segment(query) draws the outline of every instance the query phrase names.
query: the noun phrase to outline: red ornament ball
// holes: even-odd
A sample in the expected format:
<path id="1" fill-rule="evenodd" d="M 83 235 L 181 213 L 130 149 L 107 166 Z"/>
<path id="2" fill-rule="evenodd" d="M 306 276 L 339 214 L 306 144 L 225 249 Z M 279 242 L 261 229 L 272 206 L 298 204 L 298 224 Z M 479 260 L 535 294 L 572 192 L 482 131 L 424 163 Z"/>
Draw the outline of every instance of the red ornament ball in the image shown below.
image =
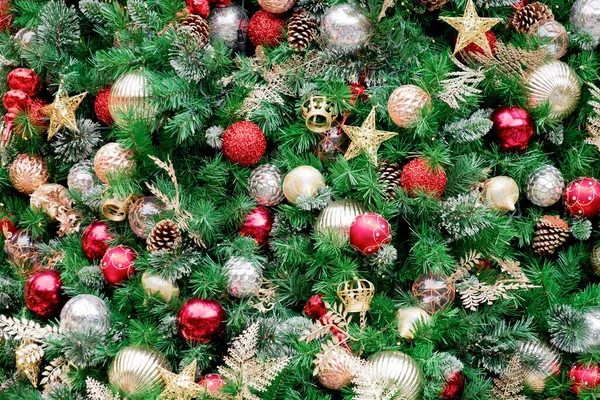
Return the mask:
<path id="1" fill-rule="evenodd" d="M 16 68 L 10 72 L 7 76 L 7 80 L 8 86 L 11 90 L 19 90 L 25 93 L 29 96 L 34 96 L 38 94 L 41 89 L 41 80 L 39 76 L 32 70 L 27 68 Z"/>
<path id="2" fill-rule="evenodd" d="M 84 254 L 89 261 L 102 259 L 109 248 L 107 241 L 111 240 L 115 238 L 108 230 L 108 226 L 105 222 L 99 221 L 95 221 L 85 228 L 84 232 L 83 232 L 81 244 Z"/>
<path id="3" fill-rule="evenodd" d="M 417 191 L 421 190 L 431 195 L 438 197 L 442 194 L 446 187 L 447 179 L 445 171 L 440 168 L 436 170 L 432 169 L 424 159 L 413 159 L 403 167 L 401 174 L 400 182 L 402 187 L 411 197 L 415 197 L 417 195 Z"/>
<path id="4" fill-rule="evenodd" d="M 220 374 L 213 373 L 202 376 L 197 382 L 200 386 L 204 387 L 208 393 L 215 393 L 219 392 L 221 388 L 222 388 L 226 385 L 226 381 Z"/>
<path id="5" fill-rule="evenodd" d="M 11 113 L 17 113 L 21 111 L 27 110 L 31 105 L 31 98 L 24 92 L 20 90 L 10 90 L 2 97 L 3 104 L 7 110 Z"/>
<path id="6" fill-rule="evenodd" d="M 367 212 L 355 218 L 350 227 L 349 233 L 350 244 L 358 251 L 364 255 L 370 255 L 380 250 L 382 246 L 390 243 L 392 234 L 390 226 L 387 220 L 377 213 Z"/>
<path id="7" fill-rule="evenodd" d="M 109 111 L 108 105 L 111 85 L 109 85 L 101 90 L 95 97 L 94 106 L 94 110 L 99 120 L 106 125 L 111 126 L 113 125 L 114 121 Z"/>
<path id="8" fill-rule="evenodd" d="M 589 218 L 597 215 L 600 211 L 600 182 L 593 178 L 589 177 L 584 177 L 571 182 L 567 186 L 563 194 L 563 199 L 566 210 L 574 216 L 585 217 Z"/>
<path id="9" fill-rule="evenodd" d="M 222 140 L 222 150 L 225 156 L 232 162 L 245 166 L 250 166 L 257 163 L 262 157 L 266 150 L 266 139 L 260 127 L 252 122 L 242 121 L 230 125 L 224 132 Z"/>
<path id="10" fill-rule="evenodd" d="M 274 219 L 270 211 L 265 206 L 257 206 L 246 215 L 244 222 L 240 230 L 240 235 L 251 237 L 255 239 L 259 245 L 264 246 L 267 242 L 273 225 Z"/>
<path id="11" fill-rule="evenodd" d="M 61 308 L 62 302 L 62 284 L 59 273 L 53 270 L 39 271 L 29 278 L 26 284 L 24 296 L 27 307 L 39 317 L 47 318 L 52 317 L 57 315 Z"/>
<path id="12" fill-rule="evenodd" d="M 41 110 L 48 105 L 44 100 L 40 99 L 33 99 L 30 106 L 29 111 L 29 119 L 35 126 L 47 128 L 49 125 L 49 119 L 46 114 Z"/>
<path id="13" fill-rule="evenodd" d="M 588 390 L 596 388 L 600 383 L 600 367 L 597 365 L 591 365 L 587 366 L 580 364 L 574 364 L 570 369 L 566 377 L 571 381 L 571 388 L 575 394 L 579 394 L 580 389 L 584 389 Z"/>
<path id="14" fill-rule="evenodd" d="M 11 5 L 9 0 L 0 0 L 0 30 L 5 31 L 12 26 L 13 19 L 13 15 L 11 13 Z"/>
<path id="15" fill-rule="evenodd" d="M 198 15 L 205 19 L 207 19 L 210 13 L 209 0 L 186 0 L 187 10 L 188 8 L 189 13 Z"/>
<path id="16" fill-rule="evenodd" d="M 460 371 L 455 371 L 448 376 L 442 391 L 439 396 L 444 400 L 459 400 L 462 398 L 462 394 L 464 390 L 465 381 L 463 373 Z"/>
<path id="17" fill-rule="evenodd" d="M 218 7 L 224 7 L 228 6 L 231 2 L 231 0 L 211 0 L 210 3 L 212 5 Z"/>
<path id="18" fill-rule="evenodd" d="M 474 43 L 471 43 L 468 45 L 458 53 L 464 60 L 470 58 L 475 53 L 479 54 L 484 55 L 486 54 L 484 50 L 478 45 Z M 490 30 L 485 33 L 487 41 L 489 45 L 493 55 L 495 55 L 497 50 L 497 38 L 493 32 Z"/>
<path id="19" fill-rule="evenodd" d="M 177 320 L 180 335 L 189 342 L 196 343 L 210 343 L 221 337 L 225 329 L 226 314 L 221 305 L 216 301 L 208 299 L 196 299 L 189 299 L 179 311 Z"/>
<path id="20" fill-rule="evenodd" d="M 0 235 L 9 236 L 5 234 L 14 234 L 17 230 L 17 229 L 13 223 L 8 217 L 5 217 L 0 220 Z"/>
<path id="21" fill-rule="evenodd" d="M 493 123 L 493 127 L 496 134 L 496 141 L 502 150 L 507 151 L 524 151 L 534 135 L 534 124 L 532 119 L 527 111 L 518 107 L 510 107 L 506 106 L 498 109 L 493 112 L 490 117 Z"/>
<path id="22" fill-rule="evenodd" d="M 324 302 L 322 294 L 315 294 L 309 298 L 304 307 L 304 313 L 310 318 L 314 319 L 318 319 L 327 313 L 327 309 Z"/>
<path id="23" fill-rule="evenodd" d="M 263 10 L 259 10 L 250 19 L 248 27 L 248 36 L 253 45 L 257 46 L 261 45 L 265 46 L 277 46 L 284 38 L 284 31 L 286 27 L 284 19 L 279 16 Z"/>
<path id="24" fill-rule="evenodd" d="M 121 245 L 107 250 L 101 261 L 101 269 L 105 279 L 108 283 L 113 285 L 121 283 L 132 275 L 135 271 L 133 264 L 137 256 L 135 250 L 127 246 Z"/>

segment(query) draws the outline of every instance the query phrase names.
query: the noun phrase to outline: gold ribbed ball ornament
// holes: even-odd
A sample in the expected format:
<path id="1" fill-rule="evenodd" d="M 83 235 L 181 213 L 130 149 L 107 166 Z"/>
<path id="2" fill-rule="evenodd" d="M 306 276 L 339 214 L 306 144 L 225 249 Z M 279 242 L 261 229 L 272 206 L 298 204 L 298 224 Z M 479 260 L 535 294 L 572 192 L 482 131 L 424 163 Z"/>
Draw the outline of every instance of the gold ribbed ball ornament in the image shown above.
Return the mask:
<path id="1" fill-rule="evenodd" d="M 415 121 L 419 119 L 423 107 L 430 103 L 431 99 L 429 95 L 424 90 L 417 86 L 413 85 L 404 85 L 395 89 L 390 96 L 388 102 L 388 112 L 390 117 L 395 124 L 403 128 L 405 128 Z"/>
<path id="2" fill-rule="evenodd" d="M 339 346 L 335 346 L 329 348 L 319 355 L 315 361 L 317 365 L 315 372 L 319 382 L 325 387 L 332 390 L 339 390 L 349 385 L 354 377 L 353 373 L 354 357 L 347 349 Z"/>
<path id="3" fill-rule="evenodd" d="M 156 294 L 166 302 L 168 302 L 173 298 L 177 298 L 179 294 L 180 290 L 176 283 L 168 279 L 163 278 L 159 275 L 156 275 L 145 272 L 142 276 L 142 285 L 145 291 L 148 295 L 152 295 Z"/>
<path id="4" fill-rule="evenodd" d="M 324 208 L 317 218 L 314 228 L 316 233 L 326 236 L 331 236 L 337 244 L 342 245 L 348 241 L 349 237 L 349 230 L 352 223 L 356 217 L 368 211 L 358 202 L 350 199 L 344 199 L 331 202 L 326 208 Z"/>
<path id="5" fill-rule="evenodd" d="M 26 194 L 31 194 L 41 185 L 47 182 L 49 178 L 49 174 L 47 165 L 45 161 L 41 156 L 37 155 L 21 154 L 14 159 L 9 169 L 9 177 L 13 186 L 20 192 Z"/>
<path id="6" fill-rule="evenodd" d="M 117 125 L 124 125 L 132 117 L 137 120 L 150 120 L 156 117 L 158 111 L 152 102 L 151 95 L 151 90 L 146 76 L 140 71 L 132 71 L 120 76 L 115 83 L 111 86 L 108 104 L 110 114 Z"/>
<path id="7" fill-rule="evenodd" d="M 519 197 L 519 189 L 517 183 L 511 178 L 507 176 L 497 176 L 486 181 L 482 195 L 484 201 L 490 208 L 504 213 L 505 212 L 514 211 Z"/>
<path id="8" fill-rule="evenodd" d="M 397 387 L 399 391 L 393 400 L 415 400 L 419 399 L 423 388 L 423 379 L 421 370 L 415 360 L 409 356 L 399 351 L 384 351 L 379 353 L 370 359 L 367 365 L 368 373 L 381 379 L 386 388 L 392 388 Z"/>
<path id="9" fill-rule="evenodd" d="M 313 197 L 317 195 L 319 189 L 325 187 L 325 183 L 323 175 L 315 167 L 305 165 L 294 168 L 286 175 L 283 182 L 283 191 L 286 198 L 291 204 L 296 204 L 301 197 Z"/>
<path id="10" fill-rule="evenodd" d="M 550 118 L 563 119 L 569 115 L 576 109 L 581 93 L 581 83 L 576 73 L 570 66 L 563 62 L 559 61 L 553 61 L 542 66 L 533 72 L 529 77 L 526 84 L 527 90 L 529 94 L 529 103 L 533 108 L 538 107 L 548 103 L 550 108 Z"/>
<path id="11" fill-rule="evenodd" d="M 397 311 L 398 331 L 401 337 L 409 340 L 414 338 L 414 334 L 417 326 L 428 324 L 432 318 L 423 308 L 417 307 L 406 307 L 400 309 Z"/>
<path id="12" fill-rule="evenodd" d="M 139 396 L 155 390 L 158 387 L 162 387 L 163 383 L 161 378 L 160 367 L 170 370 L 170 366 L 163 354 L 152 348 L 140 346 L 129 346 L 120 350 L 112 361 L 108 371 L 108 381 L 112 385 L 128 396 Z"/>
<path id="13" fill-rule="evenodd" d="M 134 153 L 129 150 L 125 149 L 117 142 L 112 142 L 101 147 L 97 152 L 94 158 L 94 170 L 98 178 L 104 183 L 108 184 L 109 182 L 107 175 L 123 173 L 130 174 L 132 173 L 135 167 L 135 162 L 132 158 Z"/>
<path id="14" fill-rule="evenodd" d="M 259 5 L 266 11 L 275 14 L 281 14 L 286 12 L 292 8 L 297 0 L 258 0 Z"/>

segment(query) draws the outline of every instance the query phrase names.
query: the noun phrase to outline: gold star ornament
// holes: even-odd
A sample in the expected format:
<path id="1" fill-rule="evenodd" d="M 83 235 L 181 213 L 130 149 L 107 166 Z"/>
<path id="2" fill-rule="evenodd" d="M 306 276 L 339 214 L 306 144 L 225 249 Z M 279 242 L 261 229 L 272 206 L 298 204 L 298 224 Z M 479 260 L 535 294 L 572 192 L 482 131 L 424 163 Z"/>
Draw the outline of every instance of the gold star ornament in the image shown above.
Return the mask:
<path id="1" fill-rule="evenodd" d="M 207 390 L 203 387 L 195 382 L 197 363 L 195 359 L 182 370 L 180 374 L 176 374 L 163 368 L 160 368 L 162 378 L 165 384 L 165 388 L 162 393 L 158 396 L 158 400 L 190 400 L 199 396 Z"/>
<path id="2" fill-rule="evenodd" d="M 345 154 L 345 159 L 348 160 L 356 157 L 362 149 L 368 156 L 374 164 L 377 164 L 377 152 L 381 143 L 397 135 L 399 133 L 377 130 L 375 124 L 375 107 L 373 107 L 371 111 L 363 123 L 361 127 L 342 125 L 341 127 L 351 140 L 351 142 Z"/>
<path id="3" fill-rule="evenodd" d="M 50 140 L 58 131 L 64 127 L 66 127 L 76 132 L 79 131 L 76 124 L 75 112 L 88 92 L 86 92 L 70 97 L 67 93 L 63 92 L 61 87 L 59 87 L 53 103 L 42 108 L 41 111 L 50 118 L 50 122 L 48 130 L 48 140 Z"/>
<path id="4" fill-rule="evenodd" d="M 482 18 L 477 15 L 473 0 L 468 0 L 463 17 L 441 17 L 439 18 L 449 24 L 458 31 L 458 35 L 454 51 L 454 55 L 470 44 L 473 43 L 479 46 L 484 51 L 486 55 L 492 56 L 492 52 L 485 33 L 502 20 L 501 18 Z"/>

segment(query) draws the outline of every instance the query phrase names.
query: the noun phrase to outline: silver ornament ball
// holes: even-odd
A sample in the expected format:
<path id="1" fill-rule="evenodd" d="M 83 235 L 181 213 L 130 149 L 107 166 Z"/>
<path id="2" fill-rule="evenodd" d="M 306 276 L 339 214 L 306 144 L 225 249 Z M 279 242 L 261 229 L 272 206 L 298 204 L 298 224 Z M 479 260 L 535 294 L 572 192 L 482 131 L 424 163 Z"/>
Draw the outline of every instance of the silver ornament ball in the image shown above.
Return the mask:
<path id="1" fill-rule="evenodd" d="M 326 11 L 321 21 L 320 30 L 322 40 L 328 53 L 334 56 L 341 56 L 351 54 L 362 50 L 367 44 L 373 33 L 373 27 L 368 17 L 355 6 L 348 4 L 343 4 L 333 7 Z"/>
<path id="2" fill-rule="evenodd" d="M 94 191 L 94 189 L 102 184 L 95 174 L 92 160 L 85 160 L 77 163 L 70 168 L 67 180 L 68 188 L 72 191 L 76 192 L 84 196 Z"/>
<path id="3" fill-rule="evenodd" d="M 545 165 L 535 170 L 529 177 L 526 190 L 526 195 L 527 199 L 537 206 L 546 207 L 550 206 L 556 203 L 561 199 L 565 184 L 564 178 L 559 170 L 553 166 L 549 165 Z"/>
<path id="4" fill-rule="evenodd" d="M 110 322 L 109 311 L 104 301 L 96 296 L 88 294 L 81 294 L 74 297 L 67 302 L 61 310 L 60 319 L 60 331 L 63 333 L 78 333 L 95 332 L 101 334 L 106 334 L 110 328 Z"/>
<path id="5" fill-rule="evenodd" d="M 595 309 L 585 313 L 585 317 L 588 327 L 589 344 L 586 349 L 582 349 L 581 353 L 587 351 L 589 348 L 599 346 L 600 344 L 600 309 Z"/>
<path id="6" fill-rule="evenodd" d="M 349 199 L 343 199 L 331 202 L 326 208 L 324 208 L 317 218 L 314 229 L 316 233 L 326 236 L 330 235 L 339 246 L 343 245 L 349 240 L 349 230 L 352 223 L 358 215 L 364 214 L 367 210 L 357 201 Z"/>
<path id="7" fill-rule="evenodd" d="M 227 288 L 230 295 L 238 298 L 249 297 L 256 293 L 262 284 L 262 272 L 260 267 L 256 266 L 250 261 L 240 257 L 235 257 L 228 260 L 223 267 L 223 269 L 227 277 L 228 283 L 228 287 Z"/>
<path id="8" fill-rule="evenodd" d="M 250 193 L 259 204 L 266 206 L 273 206 L 278 204 L 283 200 L 284 196 L 282 187 L 283 177 L 279 168 L 271 164 L 264 164 L 254 169 L 249 178 L 248 182 Z"/>
<path id="9" fill-rule="evenodd" d="M 381 378 L 383 384 L 389 389 L 398 386 L 399 392 L 393 399 L 396 400 L 415 400 L 419 399 L 423 386 L 423 379 L 421 370 L 415 360 L 409 356 L 399 351 L 383 351 L 371 358 L 367 364 L 368 373 L 375 377 Z"/>
<path id="10" fill-rule="evenodd" d="M 238 29 L 240 29 L 243 37 L 244 43 L 247 39 L 247 32 L 249 19 L 248 16 L 242 7 L 235 5 L 230 5 L 226 7 L 213 7 L 210 15 L 208 19 L 210 30 L 210 36 L 212 41 L 219 40 L 223 41 L 229 48 L 234 49 L 237 47 L 238 41 Z"/>
<path id="11" fill-rule="evenodd" d="M 578 33 L 583 34 L 587 34 L 593 37 L 597 42 L 600 41 L 600 0 L 577 0 L 572 7 L 570 19 L 572 28 Z"/>

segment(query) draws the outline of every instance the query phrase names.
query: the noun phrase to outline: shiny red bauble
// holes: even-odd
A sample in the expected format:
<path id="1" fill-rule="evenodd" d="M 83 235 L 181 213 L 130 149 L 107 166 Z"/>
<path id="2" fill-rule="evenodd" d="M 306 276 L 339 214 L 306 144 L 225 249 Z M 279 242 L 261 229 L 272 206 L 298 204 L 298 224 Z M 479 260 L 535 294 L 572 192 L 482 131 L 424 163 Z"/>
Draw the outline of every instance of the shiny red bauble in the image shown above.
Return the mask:
<path id="1" fill-rule="evenodd" d="M 349 233 L 350 244 L 358 251 L 365 255 L 370 255 L 380 250 L 382 246 L 390 243 L 392 234 L 390 226 L 387 220 L 377 213 L 369 212 L 360 215 L 354 219 L 350 227 Z"/>
<path id="2" fill-rule="evenodd" d="M 31 276 L 26 283 L 24 297 L 27 307 L 39 317 L 47 318 L 57 316 L 62 306 L 62 284 L 59 272 L 52 270 L 48 270 L 38 272 Z"/>
<path id="3" fill-rule="evenodd" d="M 402 169 L 400 181 L 402 187 L 410 197 L 415 197 L 418 191 L 423 191 L 438 198 L 442 194 L 446 187 L 447 179 L 445 171 L 441 168 L 435 169 L 431 168 L 425 160 L 421 159 L 413 159 L 407 164 Z"/>
<path id="4" fill-rule="evenodd" d="M 595 217 L 600 211 L 600 182 L 593 178 L 589 177 L 584 177 L 571 182 L 566 187 L 563 194 L 564 207 L 567 211 L 574 216 L 585 217 Z"/>
<path id="5" fill-rule="evenodd" d="M 462 396 L 464 389 L 465 381 L 463 373 L 460 371 L 456 371 L 448 376 L 442 391 L 439 396 L 444 400 L 460 400 Z"/>
<path id="6" fill-rule="evenodd" d="M 531 117 L 527 111 L 518 107 L 501 107 L 493 112 L 490 117 L 493 123 L 493 128 L 496 135 L 496 142 L 503 151 L 524 151 L 534 135 L 534 123 Z"/>
<path id="7" fill-rule="evenodd" d="M 458 53 L 463 59 L 467 59 L 473 56 L 474 53 L 485 55 L 485 51 L 478 45 L 474 43 L 470 43 Z M 495 55 L 497 48 L 497 38 L 494 33 L 490 30 L 485 33 L 487 41 L 491 50 L 492 54 Z"/>
<path id="8" fill-rule="evenodd" d="M 95 221 L 86 227 L 82 235 L 82 239 L 81 244 L 84 254 L 89 261 L 101 259 L 109 248 L 111 246 L 106 242 L 113 239 L 116 237 L 109 232 L 107 223 L 100 221 Z"/>
<path id="9" fill-rule="evenodd" d="M 203 376 L 199 379 L 197 383 L 201 386 L 205 388 L 208 393 L 215 393 L 219 392 L 221 388 L 223 388 L 226 384 L 226 380 L 220 375 L 215 373 L 211 373 Z"/>
<path id="10" fill-rule="evenodd" d="M 310 318 L 314 319 L 318 319 L 327 313 L 327 309 L 321 294 L 315 294 L 310 297 L 304 306 L 303 310 L 306 315 Z"/>
<path id="11" fill-rule="evenodd" d="M 40 91 L 42 85 L 40 77 L 32 70 L 27 68 L 16 68 L 10 72 L 7 76 L 7 81 L 8 87 L 12 90 L 19 90 L 24 92 L 29 96 L 33 96 L 37 95 Z"/>
<path id="12" fill-rule="evenodd" d="M 205 19 L 207 19 L 210 13 L 209 0 L 186 0 L 187 10 L 188 8 L 189 13 L 198 15 Z"/>
<path id="13" fill-rule="evenodd" d="M 0 235 L 4 235 L 5 237 L 9 236 L 6 234 L 14 234 L 17 230 L 17 229 L 13 223 L 8 217 L 5 217 L 0 220 Z"/>
<path id="14" fill-rule="evenodd" d="M 258 206 L 253 209 L 247 214 L 239 233 L 244 236 L 248 236 L 254 238 L 257 242 L 261 246 L 266 244 L 270 235 L 274 221 L 272 213 L 265 206 Z"/>
<path id="15" fill-rule="evenodd" d="M 231 2 L 231 0 L 211 0 L 210 3 L 212 5 L 218 7 L 224 7 L 228 6 Z"/>
<path id="16" fill-rule="evenodd" d="M 265 46 L 277 46 L 284 38 L 284 31 L 286 27 L 285 20 L 279 16 L 263 10 L 258 10 L 251 18 L 248 25 L 248 37 L 254 46 L 262 45 Z"/>
<path id="17" fill-rule="evenodd" d="M 11 113 L 16 113 L 27 110 L 31 105 L 31 98 L 24 92 L 20 90 L 10 90 L 6 93 L 5 93 L 2 99 L 4 107 Z"/>
<path id="18" fill-rule="evenodd" d="M 135 271 L 134 266 L 134 262 L 137 256 L 136 251 L 127 246 L 123 245 L 108 249 L 102 258 L 101 265 L 101 269 L 105 279 L 110 284 L 119 284 L 131 276 Z"/>
<path id="19" fill-rule="evenodd" d="M 109 104 L 110 90 L 111 86 L 109 85 L 101 90 L 96 96 L 94 102 L 94 110 L 99 120 L 103 123 L 111 127 L 114 121 L 109 111 L 108 102 Z"/>
<path id="20" fill-rule="evenodd" d="M 600 367 L 597 365 L 590 365 L 588 366 L 580 364 L 574 364 L 568 372 L 567 377 L 571 382 L 571 387 L 574 393 L 579 394 L 580 389 L 584 389 L 588 390 L 596 388 L 600 383 Z"/>
<path id="21" fill-rule="evenodd" d="M 266 150 L 266 139 L 261 128 L 257 125 L 251 122 L 246 121 L 242 121 L 230 125 L 225 131 L 222 138 L 222 150 L 225 156 L 232 162 L 245 166 L 250 166 L 258 162 L 262 157 Z"/>
<path id="22" fill-rule="evenodd" d="M 186 340 L 193 343 L 210 343 L 216 340 L 222 336 L 225 330 L 226 315 L 221 305 L 216 301 L 208 299 L 189 299 L 182 307 L 179 312 L 177 317 L 179 333 Z"/>
<path id="23" fill-rule="evenodd" d="M 8 0 L 0 0 L 0 30 L 5 31 L 12 26 L 13 18 L 10 1 Z"/>

